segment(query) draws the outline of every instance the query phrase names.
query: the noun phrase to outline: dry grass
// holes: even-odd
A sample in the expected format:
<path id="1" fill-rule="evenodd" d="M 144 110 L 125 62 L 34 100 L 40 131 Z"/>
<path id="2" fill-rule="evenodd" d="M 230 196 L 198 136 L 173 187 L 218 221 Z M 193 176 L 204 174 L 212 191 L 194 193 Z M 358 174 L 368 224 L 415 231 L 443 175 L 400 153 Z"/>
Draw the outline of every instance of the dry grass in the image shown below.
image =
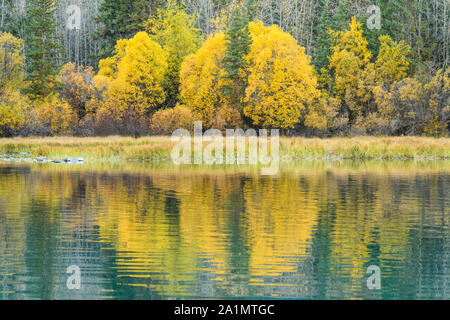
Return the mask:
<path id="1" fill-rule="evenodd" d="M 301 160 L 411 160 L 419 161 L 444 160 L 450 159 L 450 138 L 406 137 L 369 137 L 335 138 L 325 139 L 289 138 L 283 137 L 280 142 L 280 154 L 282 159 Z M 126 160 L 151 161 L 169 161 L 172 148 L 176 145 L 169 137 L 145 137 L 136 139 L 129 137 L 97 137 L 87 138 L 65 137 L 37 138 L 14 138 L 0 139 L 0 154 L 27 152 L 35 156 L 46 156 L 50 158 L 63 158 L 69 156 L 84 157 L 87 161 L 96 162 L 118 162 Z"/>
<path id="2" fill-rule="evenodd" d="M 365 160 L 425 160 L 450 159 L 450 138 L 410 137 L 354 137 L 351 138 L 311 139 L 299 138 L 282 138 L 281 143 L 281 152 L 288 154 L 295 158 L 303 159 L 308 158 L 331 159 L 335 158 L 342 159 Z"/>

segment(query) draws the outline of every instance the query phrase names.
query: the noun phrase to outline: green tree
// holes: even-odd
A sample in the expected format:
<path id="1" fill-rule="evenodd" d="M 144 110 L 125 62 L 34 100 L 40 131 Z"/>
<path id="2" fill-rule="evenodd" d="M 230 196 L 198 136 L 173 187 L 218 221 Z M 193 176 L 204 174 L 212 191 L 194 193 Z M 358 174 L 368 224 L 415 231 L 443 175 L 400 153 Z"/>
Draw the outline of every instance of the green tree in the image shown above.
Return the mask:
<path id="1" fill-rule="evenodd" d="M 377 39 L 382 35 L 388 35 L 395 40 L 400 41 L 405 27 L 404 23 L 401 18 L 403 9 L 406 4 L 406 0 L 378 0 L 373 3 L 380 8 L 381 18 L 381 29 L 379 30 L 375 29 L 369 30 L 366 23 L 362 23 L 363 27 L 364 37 L 369 41 L 368 47 L 371 52 L 375 55 L 377 55 L 379 51 L 380 47 L 380 43 Z"/>
<path id="2" fill-rule="evenodd" d="M 113 55 L 116 42 L 121 39 L 129 39 L 135 34 L 143 29 L 143 25 L 150 16 L 156 13 L 157 9 L 162 7 L 165 2 L 161 0 L 103 0 L 99 8 L 98 21 L 101 25 L 99 29 L 98 34 L 101 40 L 101 49 L 98 57 L 102 59 Z"/>
<path id="3" fill-rule="evenodd" d="M 0 0 L 0 32 L 7 32 L 12 34 L 16 37 L 23 39 L 25 34 L 24 30 L 25 24 L 25 11 L 20 2 L 16 0 Z"/>
<path id="4" fill-rule="evenodd" d="M 249 53 L 251 44 L 251 39 L 248 25 L 252 19 L 254 1 L 249 1 L 247 5 L 234 10 L 232 18 L 231 25 L 226 32 L 225 36 L 226 42 L 226 51 L 223 60 L 223 66 L 226 73 L 227 85 L 223 87 L 224 94 L 228 99 L 230 104 L 229 106 L 240 111 L 243 109 L 241 100 L 244 96 L 247 85 L 247 76 L 245 75 L 246 63 L 244 57 Z"/>
<path id="5" fill-rule="evenodd" d="M 337 9 L 336 13 L 332 15 L 332 10 L 329 0 L 324 0 L 321 9 L 321 15 L 318 27 L 318 35 L 314 43 L 315 48 L 312 57 L 312 63 L 316 68 L 317 71 L 321 71 L 323 68 L 327 68 L 329 63 L 328 57 L 331 57 L 331 49 L 332 43 L 330 39 L 329 30 L 342 30 L 347 24 L 349 19 L 348 12 L 348 6 L 346 2 L 340 2 Z"/>
<path id="6" fill-rule="evenodd" d="M 55 0 L 29 0 L 27 4 L 26 40 L 25 45 L 27 60 L 27 72 L 30 83 L 29 92 L 33 98 L 42 98 L 53 92 L 55 85 L 55 76 L 57 75 L 60 63 L 59 59 L 60 49 L 58 38 L 56 34 L 55 5 Z"/>

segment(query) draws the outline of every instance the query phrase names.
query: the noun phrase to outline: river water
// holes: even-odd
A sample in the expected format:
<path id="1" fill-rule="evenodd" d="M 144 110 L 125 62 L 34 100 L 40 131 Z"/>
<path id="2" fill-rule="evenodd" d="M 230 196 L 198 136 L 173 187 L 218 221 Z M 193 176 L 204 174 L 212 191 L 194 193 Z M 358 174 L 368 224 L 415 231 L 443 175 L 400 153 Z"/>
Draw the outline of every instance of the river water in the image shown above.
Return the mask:
<path id="1" fill-rule="evenodd" d="M 277 176 L 260 176 L 258 170 L 225 168 L 179 168 L 143 166 L 91 167 L 85 166 L 0 164 L 0 299 L 315 299 L 449 299 L 449 277 L 450 167 L 448 162 L 427 165 L 409 164 L 300 164 L 283 168 Z M 70 290 L 67 285 L 69 265 L 80 269 L 81 289 Z M 372 274 L 367 272 L 370 265 L 380 269 L 380 287 L 375 288 L 367 283 Z"/>

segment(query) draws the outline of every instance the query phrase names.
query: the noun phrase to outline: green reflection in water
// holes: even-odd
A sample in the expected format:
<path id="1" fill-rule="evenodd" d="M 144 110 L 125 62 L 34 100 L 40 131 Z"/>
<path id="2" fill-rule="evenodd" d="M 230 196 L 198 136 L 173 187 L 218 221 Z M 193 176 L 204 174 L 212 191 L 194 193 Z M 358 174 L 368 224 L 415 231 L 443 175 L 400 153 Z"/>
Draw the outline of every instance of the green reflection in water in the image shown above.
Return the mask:
<path id="1" fill-rule="evenodd" d="M 448 299 L 449 257 L 450 167 L 448 162 L 420 163 L 305 163 L 285 166 L 277 177 L 262 177 L 256 168 L 178 168 L 137 163 L 113 167 L 70 167 L 54 165 L 38 166 L 0 165 L 0 299 L 116 299 L 219 298 L 370 299 Z M 366 267 L 378 264 L 382 273 L 382 290 L 369 290 L 366 285 Z M 68 290 L 66 268 L 71 265 L 79 265 L 82 272 L 82 290 Z"/>

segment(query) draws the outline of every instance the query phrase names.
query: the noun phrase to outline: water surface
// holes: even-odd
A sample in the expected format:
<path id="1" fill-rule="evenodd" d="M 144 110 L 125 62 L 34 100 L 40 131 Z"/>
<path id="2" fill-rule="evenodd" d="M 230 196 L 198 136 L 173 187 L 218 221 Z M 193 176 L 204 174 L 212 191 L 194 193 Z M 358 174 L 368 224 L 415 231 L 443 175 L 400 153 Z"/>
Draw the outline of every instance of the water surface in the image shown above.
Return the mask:
<path id="1" fill-rule="evenodd" d="M 165 168 L 109 168 L 0 164 L 0 299 L 220 299 L 224 298 L 291 299 L 448 299 L 450 292 L 448 285 L 450 270 L 449 266 L 450 172 L 448 165 L 416 166 L 359 165 L 355 166 L 301 165 L 283 169 L 277 177 L 261 177 L 256 170 Z M 78 265 L 83 273 L 81 290 L 68 290 L 66 269 L 72 265 Z M 371 265 L 381 267 L 381 290 L 368 290 L 366 268 Z"/>

